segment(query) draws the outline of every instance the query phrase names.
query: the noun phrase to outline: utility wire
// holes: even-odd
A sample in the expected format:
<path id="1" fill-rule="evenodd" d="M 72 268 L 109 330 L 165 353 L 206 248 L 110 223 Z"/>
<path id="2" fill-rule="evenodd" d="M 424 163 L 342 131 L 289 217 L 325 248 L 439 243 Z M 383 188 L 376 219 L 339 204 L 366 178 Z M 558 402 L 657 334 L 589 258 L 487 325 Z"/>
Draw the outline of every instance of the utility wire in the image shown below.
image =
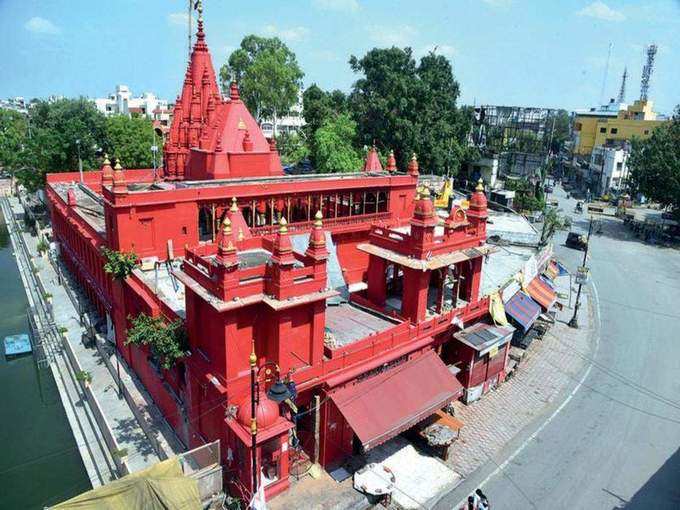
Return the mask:
<path id="1" fill-rule="evenodd" d="M 650 389 L 635 382 L 624 375 L 598 362 L 594 359 L 568 345 L 563 341 L 556 337 L 555 337 L 558 341 L 569 348 L 569 350 L 561 351 L 562 353 L 573 354 L 590 363 L 597 369 L 617 380 L 623 384 L 636 390 L 655 400 L 680 410 L 680 403 L 672 400 Z"/>
<path id="2" fill-rule="evenodd" d="M 680 419 L 677 419 L 652 412 L 638 407 L 613 397 L 581 381 L 582 386 L 599 395 L 615 403 L 617 403 L 623 406 L 642 413 L 649 416 L 680 425 Z M 547 363 L 557 370 L 573 380 L 578 381 L 578 379 L 573 375 L 567 372 L 557 365 L 546 360 Z"/>
<path id="3" fill-rule="evenodd" d="M 490 462 L 491 461 L 498 468 L 503 475 L 514 487 L 522 496 L 534 509 L 538 510 L 537 506 L 534 502 L 525 492 L 513 479 L 506 471 L 502 466 L 497 463 L 493 457 L 488 454 L 484 448 L 480 444 L 480 448 Z"/>

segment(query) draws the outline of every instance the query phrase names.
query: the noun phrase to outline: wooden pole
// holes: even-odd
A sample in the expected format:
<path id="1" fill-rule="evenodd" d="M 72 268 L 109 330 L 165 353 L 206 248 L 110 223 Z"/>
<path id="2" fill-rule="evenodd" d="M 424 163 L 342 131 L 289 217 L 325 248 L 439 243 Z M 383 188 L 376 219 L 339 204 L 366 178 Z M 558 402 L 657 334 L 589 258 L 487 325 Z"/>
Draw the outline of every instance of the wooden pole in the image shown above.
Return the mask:
<path id="1" fill-rule="evenodd" d="M 314 445 L 313 460 L 314 464 L 318 464 L 320 456 L 320 395 L 315 395 L 313 400 L 315 409 L 314 416 Z"/>

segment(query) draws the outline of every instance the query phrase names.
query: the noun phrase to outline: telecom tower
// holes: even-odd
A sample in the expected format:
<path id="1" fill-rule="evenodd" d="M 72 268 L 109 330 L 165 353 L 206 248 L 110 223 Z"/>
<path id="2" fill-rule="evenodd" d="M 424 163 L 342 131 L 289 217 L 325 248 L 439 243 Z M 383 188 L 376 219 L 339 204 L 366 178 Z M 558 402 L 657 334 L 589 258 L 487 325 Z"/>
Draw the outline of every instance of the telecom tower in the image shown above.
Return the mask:
<path id="1" fill-rule="evenodd" d="M 641 81 L 641 90 L 640 99 L 645 102 L 648 98 L 648 95 L 650 80 L 653 69 L 655 57 L 658 48 L 656 44 L 651 44 L 646 48 L 647 59 L 646 63 L 643 68 L 642 76 Z"/>
<path id="2" fill-rule="evenodd" d="M 627 80 L 627 67 L 625 67 L 623 72 L 621 84 L 617 100 L 618 104 L 626 102 L 625 101 L 626 84 Z"/>

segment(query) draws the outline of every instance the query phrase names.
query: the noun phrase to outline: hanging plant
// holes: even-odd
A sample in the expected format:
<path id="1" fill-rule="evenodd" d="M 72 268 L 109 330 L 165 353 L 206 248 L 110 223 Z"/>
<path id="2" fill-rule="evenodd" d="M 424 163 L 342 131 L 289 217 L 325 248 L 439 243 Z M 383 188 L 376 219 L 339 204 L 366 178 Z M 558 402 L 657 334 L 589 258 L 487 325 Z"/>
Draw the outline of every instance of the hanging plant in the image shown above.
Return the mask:
<path id="1" fill-rule="evenodd" d="M 119 251 L 111 250 L 106 247 L 102 247 L 101 251 L 106 261 L 104 265 L 104 271 L 112 275 L 115 280 L 123 280 L 130 275 L 138 263 L 138 256 L 133 252 L 128 253 Z"/>
<path id="2" fill-rule="evenodd" d="M 153 353 L 159 360 L 163 369 L 170 369 L 176 364 L 177 360 L 187 355 L 187 338 L 183 323 L 180 319 L 168 323 L 161 317 L 153 317 L 141 313 L 135 317 L 128 317 L 132 325 L 127 331 L 126 344 L 141 345 L 148 345 Z"/>

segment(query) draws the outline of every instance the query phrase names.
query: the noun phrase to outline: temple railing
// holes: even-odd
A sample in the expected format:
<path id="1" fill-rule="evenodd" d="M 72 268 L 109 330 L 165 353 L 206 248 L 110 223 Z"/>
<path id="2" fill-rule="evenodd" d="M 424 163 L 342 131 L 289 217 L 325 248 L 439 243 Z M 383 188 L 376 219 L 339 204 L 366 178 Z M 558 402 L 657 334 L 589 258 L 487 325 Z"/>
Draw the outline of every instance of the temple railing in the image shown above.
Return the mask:
<path id="1" fill-rule="evenodd" d="M 324 228 L 342 227 L 351 226 L 389 220 L 391 217 L 391 212 L 380 212 L 382 213 L 364 214 L 353 216 L 348 216 L 333 218 L 327 218 L 323 220 L 323 224 Z M 293 233 L 309 231 L 314 226 L 314 221 L 294 222 L 288 225 L 288 231 Z M 259 235 L 270 235 L 275 233 L 279 230 L 279 225 L 266 225 L 251 228 L 251 233 L 256 236 Z"/>

